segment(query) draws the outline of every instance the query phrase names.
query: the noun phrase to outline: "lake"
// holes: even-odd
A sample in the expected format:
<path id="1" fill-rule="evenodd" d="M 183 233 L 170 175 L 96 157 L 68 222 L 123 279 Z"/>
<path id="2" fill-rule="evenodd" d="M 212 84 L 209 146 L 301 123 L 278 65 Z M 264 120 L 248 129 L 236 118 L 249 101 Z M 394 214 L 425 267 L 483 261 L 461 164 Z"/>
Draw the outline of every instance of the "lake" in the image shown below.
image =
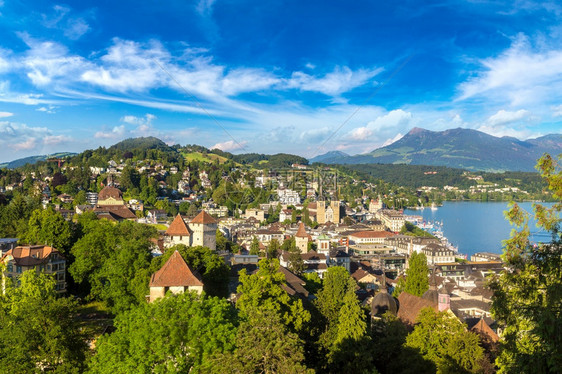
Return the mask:
<path id="1" fill-rule="evenodd" d="M 497 253 L 502 253 L 502 241 L 509 238 L 512 227 L 505 218 L 504 213 L 507 209 L 508 202 L 474 202 L 464 201 L 462 202 L 444 202 L 443 206 L 434 211 L 428 208 L 421 210 L 404 210 L 405 215 L 420 215 L 427 221 L 443 221 L 443 233 L 454 246 L 458 247 L 460 253 L 470 255 L 482 251 Z M 532 220 L 529 225 L 533 241 L 549 241 L 550 235 L 538 229 L 535 225 L 536 221 Z M 532 214 L 532 202 L 518 203 L 525 210 Z M 544 203 L 545 206 L 551 206 L 551 203 Z"/>

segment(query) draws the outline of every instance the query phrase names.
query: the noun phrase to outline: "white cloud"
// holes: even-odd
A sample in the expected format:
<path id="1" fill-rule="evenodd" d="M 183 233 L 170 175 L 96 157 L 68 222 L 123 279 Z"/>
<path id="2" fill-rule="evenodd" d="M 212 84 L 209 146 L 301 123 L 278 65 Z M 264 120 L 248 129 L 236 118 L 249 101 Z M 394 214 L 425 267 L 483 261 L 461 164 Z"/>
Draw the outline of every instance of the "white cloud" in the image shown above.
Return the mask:
<path id="1" fill-rule="evenodd" d="M 511 111 L 507 111 L 502 109 L 493 115 L 489 117 L 487 121 L 490 126 L 498 126 L 512 123 L 528 117 L 530 113 L 527 110 L 521 109 L 515 112 Z"/>
<path id="2" fill-rule="evenodd" d="M 125 133 L 125 127 L 126 126 L 122 125 L 120 126 L 116 126 L 112 129 L 109 131 L 100 131 L 96 132 L 94 136 L 95 138 L 108 139 L 114 139 L 122 137 Z"/>
<path id="3" fill-rule="evenodd" d="M 548 49 L 544 47 L 540 49 L 533 48 L 528 38 L 524 34 L 519 34 L 512 43 L 511 47 L 498 56 L 485 59 L 478 61 L 483 69 L 475 76 L 462 83 L 459 87 L 460 95 L 459 100 L 465 100 L 470 98 L 487 99 L 496 102 L 506 102 L 512 105 L 526 105 L 540 103 L 560 99 L 562 90 L 562 51 L 559 47 Z"/>
<path id="4" fill-rule="evenodd" d="M 144 125 L 149 125 L 151 124 L 153 120 L 157 118 L 155 115 L 148 113 L 143 117 L 138 117 L 130 115 L 125 116 L 121 118 L 121 121 L 126 123 L 135 125 L 139 126 Z"/>
<path id="5" fill-rule="evenodd" d="M 338 67 L 323 77 L 316 77 L 303 72 L 294 72 L 291 77 L 286 83 L 288 88 L 294 88 L 306 91 L 319 92 L 331 96 L 338 96 L 355 88 L 365 84 L 375 76 L 384 70 L 382 68 L 370 69 L 360 69 L 356 71 L 352 71 L 349 67 Z"/>
<path id="6" fill-rule="evenodd" d="M 208 16 L 212 13 L 213 7 L 215 0 L 199 0 L 198 5 L 197 3 L 196 9 L 199 14 L 203 16 Z"/>
<path id="7" fill-rule="evenodd" d="M 383 147 L 392 144 L 401 139 L 404 135 L 400 133 L 398 133 L 394 138 L 388 139 L 382 144 Z"/>
<path id="8" fill-rule="evenodd" d="M 69 55 L 66 47 L 58 43 L 49 41 L 43 42 L 37 40 L 30 37 L 25 33 L 19 33 L 20 37 L 29 47 L 21 61 L 27 73 L 28 78 L 32 81 L 33 84 L 40 87 L 48 85 L 59 79 L 66 81 L 71 77 L 77 76 L 89 63 L 81 57 Z"/>
<path id="9" fill-rule="evenodd" d="M 53 13 L 49 15 L 43 14 L 43 25 L 48 28 L 62 30 L 66 37 L 72 40 L 76 40 L 78 39 L 90 30 L 90 27 L 84 18 L 81 17 L 67 16 L 72 13 L 71 9 L 65 6 L 55 5 L 53 8 Z"/>
<path id="10" fill-rule="evenodd" d="M 553 106 L 551 108 L 552 112 L 552 116 L 554 117 L 558 117 L 562 116 L 562 103 L 561 105 Z"/>
<path id="11" fill-rule="evenodd" d="M 51 130 L 45 127 L 32 127 L 19 123 L 4 121 L 0 123 L 0 155 L 14 157 L 9 151 L 29 151 L 33 150 L 30 154 L 36 154 L 44 151 L 44 147 L 52 146 L 71 141 L 72 138 L 62 135 L 54 135 Z"/>
<path id="12" fill-rule="evenodd" d="M 0 112 L 0 118 L 4 118 L 13 116 L 13 113 L 9 112 Z"/>
<path id="13" fill-rule="evenodd" d="M 355 140 L 362 141 L 367 139 L 373 135 L 373 131 L 369 129 L 366 127 L 360 127 L 352 130 L 349 137 L 353 140 Z"/>
<path id="14" fill-rule="evenodd" d="M 542 134 L 529 131 L 528 129 L 518 129 L 510 127 L 504 126 L 493 126 L 485 124 L 476 129 L 493 136 L 500 137 L 506 136 L 510 137 L 514 137 L 521 140 L 529 139 L 529 138 L 541 136 Z"/>
<path id="15" fill-rule="evenodd" d="M 48 106 L 40 107 L 36 109 L 38 111 L 50 114 L 52 114 L 56 113 L 57 106 L 49 105 Z"/>
<path id="16" fill-rule="evenodd" d="M 64 32 L 65 36 L 72 40 L 77 40 L 89 31 L 90 27 L 88 23 L 82 18 L 76 18 L 68 21 L 67 27 Z"/>
<path id="17" fill-rule="evenodd" d="M 299 135 L 299 139 L 308 143 L 321 143 L 334 133 L 334 129 L 327 127 L 317 128 L 311 129 L 304 131 Z"/>
<path id="18" fill-rule="evenodd" d="M 47 135 L 43 140 L 44 144 L 47 145 L 57 145 L 68 142 L 72 141 L 72 138 L 64 135 Z"/>
<path id="19" fill-rule="evenodd" d="M 209 148 L 212 149 L 219 149 L 223 151 L 229 152 L 237 150 L 244 149 L 247 143 L 247 141 L 236 142 L 234 140 L 218 143 Z"/>

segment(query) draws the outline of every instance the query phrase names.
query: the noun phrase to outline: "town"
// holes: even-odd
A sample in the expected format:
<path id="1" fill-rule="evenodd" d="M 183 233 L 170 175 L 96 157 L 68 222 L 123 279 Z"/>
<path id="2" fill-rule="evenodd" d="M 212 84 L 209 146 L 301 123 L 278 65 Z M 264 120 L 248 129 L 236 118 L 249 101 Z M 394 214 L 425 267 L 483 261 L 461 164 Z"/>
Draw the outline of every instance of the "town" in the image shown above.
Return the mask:
<path id="1" fill-rule="evenodd" d="M 85 345 L 80 354 L 94 357 L 91 366 L 95 372 L 111 362 L 104 355 L 104 342 L 120 337 L 120 317 L 137 309 L 157 307 L 165 300 L 185 294 L 193 304 L 195 295 L 215 296 L 242 315 L 271 301 L 292 310 L 283 329 L 288 334 L 296 334 L 295 344 L 313 344 L 326 361 L 318 361 L 297 352 L 290 370 L 298 371 L 306 364 L 320 372 L 348 371 L 357 353 L 330 334 L 340 334 L 369 350 L 377 349 L 376 341 L 389 343 L 394 358 L 420 343 L 407 343 L 422 331 L 423 319 L 444 319 L 453 324 L 468 348 L 446 365 L 460 365 L 468 372 L 492 372 L 502 329 L 492 315 L 493 290 L 488 286 L 491 275 L 498 276 L 509 267 L 498 253 L 479 252 L 466 259 L 439 231 L 425 231 L 420 217 L 405 215 L 395 202 L 406 199 L 405 189 L 322 165 L 311 166 L 283 155 L 282 164 L 260 169 L 232 160 L 231 156 L 191 146 L 173 149 L 152 140 L 133 139 L 106 150 L 87 151 L 80 155 L 37 163 L 17 170 L 2 170 L 4 201 L 1 224 L 4 233 L 12 234 L 0 239 L 3 285 L 16 295 L 20 288 L 32 287 L 29 272 L 50 277 L 55 299 L 75 299 L 75 320 L 81 324 L 79 337 Z M 372 358 L 366 361 L 382 372 L 401 368 L 399 364 Z M 275 298 L 262 289 L 252 291 L 252 282 L 262 282 L 265 276 L 276 280 L 259 287 L 279 287 Z M 416 366 L 429 365 L 429 373 L 445 363 L 422 356 Z M 248 349 L 234 345 L 238 348 L 215 348 L 235 361 L 239 350 Z M 58 368 L 65 359 L 55 355 L 56 359 L 43 357 L 45 367 Z M 404 340 L 392 343 L 389 335 L 397 322 Z M 417 206 L 436 205 L 418 190 Z M 310 323 L 311 313 L 321 313 L 324 328 Z M 346 318 L 357 318 L 358 327 L 343 327 Z M 261 322 L 247 317 L 242 321 L 257 328 Z M 211 372 L 200 363 L 187 365 Z M 300 324 L 288 321 L 300 317 Z M 442 340 L 444 350 L 449 341 Z M 260 164 L 276 162 L 270 159 Z"/>

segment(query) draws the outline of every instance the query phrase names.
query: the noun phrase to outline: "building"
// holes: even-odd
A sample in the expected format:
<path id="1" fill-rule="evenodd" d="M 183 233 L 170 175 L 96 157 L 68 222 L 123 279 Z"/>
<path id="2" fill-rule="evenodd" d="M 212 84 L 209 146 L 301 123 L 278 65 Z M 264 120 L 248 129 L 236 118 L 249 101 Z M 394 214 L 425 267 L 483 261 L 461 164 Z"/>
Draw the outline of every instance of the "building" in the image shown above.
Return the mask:
<path id="1" fill-rule="evenodd" d="M 426 256 L 428 265 L 433 265 L 437 263 L 455 263 L 455 252 L 441 245 L 432 243 L 432 244 L 427 245 L 420 251 Z"/>
<path id="2" fill-rule="evenodd" d="M 152 275 L 149 286 L 150 292 L 149 301 L 153 303 L 156 299 L 164 297 L 168 291 L 174 294 L 179 294 L 188 291 L 194 291 L 200 295 L 203 291 L 203 283 L 199 275 L 189 267 L 178 251 L 174 251 L 172 255 L 162 267 Z"/>
<path id="3" fill-rule="evenodd" d="M 382 221 L 386 228 L 393 232 L 399 232 L 404 225 L 405 221 L 404 215 L 400 212 L 395 210 L 388 209 L 384 209 L 379 211 L 379 219 Z"/>
<path id="4" fill-rule="evenodd" d="M 61 293 L 66 291 L 66 280 L 65 276 L 66 266 L 66 259 L 58 250 L 52 247 L 44 245 L 34 245 L 30 246 L 19 246 L 9 250 L 2 256 L 1 262 L 6 266 L 2 276 L 3 285 L 9 278 L 17 283 L 19 277 L 24 271 L 31 270 L 35 270 L 47 274 L 53 274 L 56 282 L 55 286 L 55 290 Z"/>
<path id="5" fill-rule="evenodd" d="M 247 219 L 252 218 L 252 217 L 256 219 L 260 222 L 264 222 L 266 218 L 265 217 L 265 211 L 261 209 L 246 209 L 244 216 Z"/>
<path id="6" fill-rule="evenodd" d="M 1 238 L 0 241 L 0 248 L 1 252 L 0 256 L 4 255 L 9 250 L 13 249 L 17 246 L 18 238 Z"/>
<path id="7" fill-rule="evenodd" d="M 217 221 L 203 210 L 187 224 L 182 216 L 179 213 L 174 219 L 166 231 L 164 238 L 164 247 L 167 248 L 178 244 L 182 244 L 188 246 L 204 246 L 209 248 L 214 251 L 216 248 L 216 239 Z"/>
<path id="8" fill-rule="evenodd" d="M 86 199 L 89 205 L 96 205 L 98 201 L 98 194 L 94 192 L 86 192 Z"/>
<path id="9" fill-rule="evenodd" d="M 289 189 L 278 189 L 277 191 L 278 199 L 279 197 L 279 202 L 283 205 L 296 205 L 301 204 L 301 199 L 299 193 L 293 190 Z"/>
<path id="10" fill-rule="evenodd" d="M 118 188 L 111 186 L 106 186 L 99 192 L 98 196 L 97 205 L 94 209 L 94 211 L 98 217 L 116 221 L 131 220 L 136 220 L 137 218 L 136 214 L 131 209 L 126 206 L 122 196 L 122 192 Z"/>
<path id="11" fill-rule="evenodd" d="M 308 250 L 308 243 L 312 241 L 312 240 L 309 234 L 307 234 L 305 227 L 303 221 L 299 222 L 299 226 L 296 234 L 295 235 L 295 243 L 297 248 L 299 249 L 301 253 L 306 253 Z"/>
<path id="12" fill-rule="evenodd" d="M 153 210 L 149 210 L 147 214 L 147 220 L 155 224 L 161 221 L 165 221 L 167 218 L 167 214 L 165 210 L 161 209 L 155 209 Z"/>
<path id="13" fill-rule="evenodd" d="M 392 233 L 387 231 L 360 231 L 349 235 L 348 237 L 351 244 L 384 244 L 386 239 L 396 235 Z"/>
<path id="14" fill-rule="evenodd" d="M 319 224 L 324 224 L 327 222 L 332 222 L 338 224 L 343 217 L 341 203 L 335 200 L 328 203 L 320 197 L 316 204 L 316 219 Z"/>

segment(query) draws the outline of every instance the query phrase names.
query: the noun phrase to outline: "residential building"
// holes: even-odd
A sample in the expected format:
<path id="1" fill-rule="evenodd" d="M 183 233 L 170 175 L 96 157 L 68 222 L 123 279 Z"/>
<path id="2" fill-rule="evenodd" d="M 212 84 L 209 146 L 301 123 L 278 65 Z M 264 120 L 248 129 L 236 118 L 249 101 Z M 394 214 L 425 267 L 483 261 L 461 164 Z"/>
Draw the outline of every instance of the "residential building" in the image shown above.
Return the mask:
<path id="1" fill-rule="evenodd" d="M 451 263 L 455 262 L 455 252 L 439 244 L 433 244 L 426 245 L 421 251 L 426 256 L 428 265 L 433 265 L 437 263 Z"/>
<path id="2" fill-rule="evenodd" d="M 55 287 L 56 291 L 61 293 L 66 291 L 66 280 L 65 276 L 66 260 L 58 250 L 50 246 L 42 245 L 32 245 L 28 246 L 18 246 L 9 250 L 2 256 L 1 261 L 5 267 L 2 277 L 3 285 L 9 278 L 17 283 L 19 277 L 24 271 L 31 270 L 35 270 L 42 273 L 49 274 L 53 274 L 54 278 L 56 282 Z"/>
<path id="3" fill-rule="evenodd" d="M 404 225 L 405 221 L 404 215 L 400 212 L 395 210 L 387 209 L 381 209 L 378 214 L 378 218 L 382 221 L 386 228 L 393 232 L 399 232 Z"/>

